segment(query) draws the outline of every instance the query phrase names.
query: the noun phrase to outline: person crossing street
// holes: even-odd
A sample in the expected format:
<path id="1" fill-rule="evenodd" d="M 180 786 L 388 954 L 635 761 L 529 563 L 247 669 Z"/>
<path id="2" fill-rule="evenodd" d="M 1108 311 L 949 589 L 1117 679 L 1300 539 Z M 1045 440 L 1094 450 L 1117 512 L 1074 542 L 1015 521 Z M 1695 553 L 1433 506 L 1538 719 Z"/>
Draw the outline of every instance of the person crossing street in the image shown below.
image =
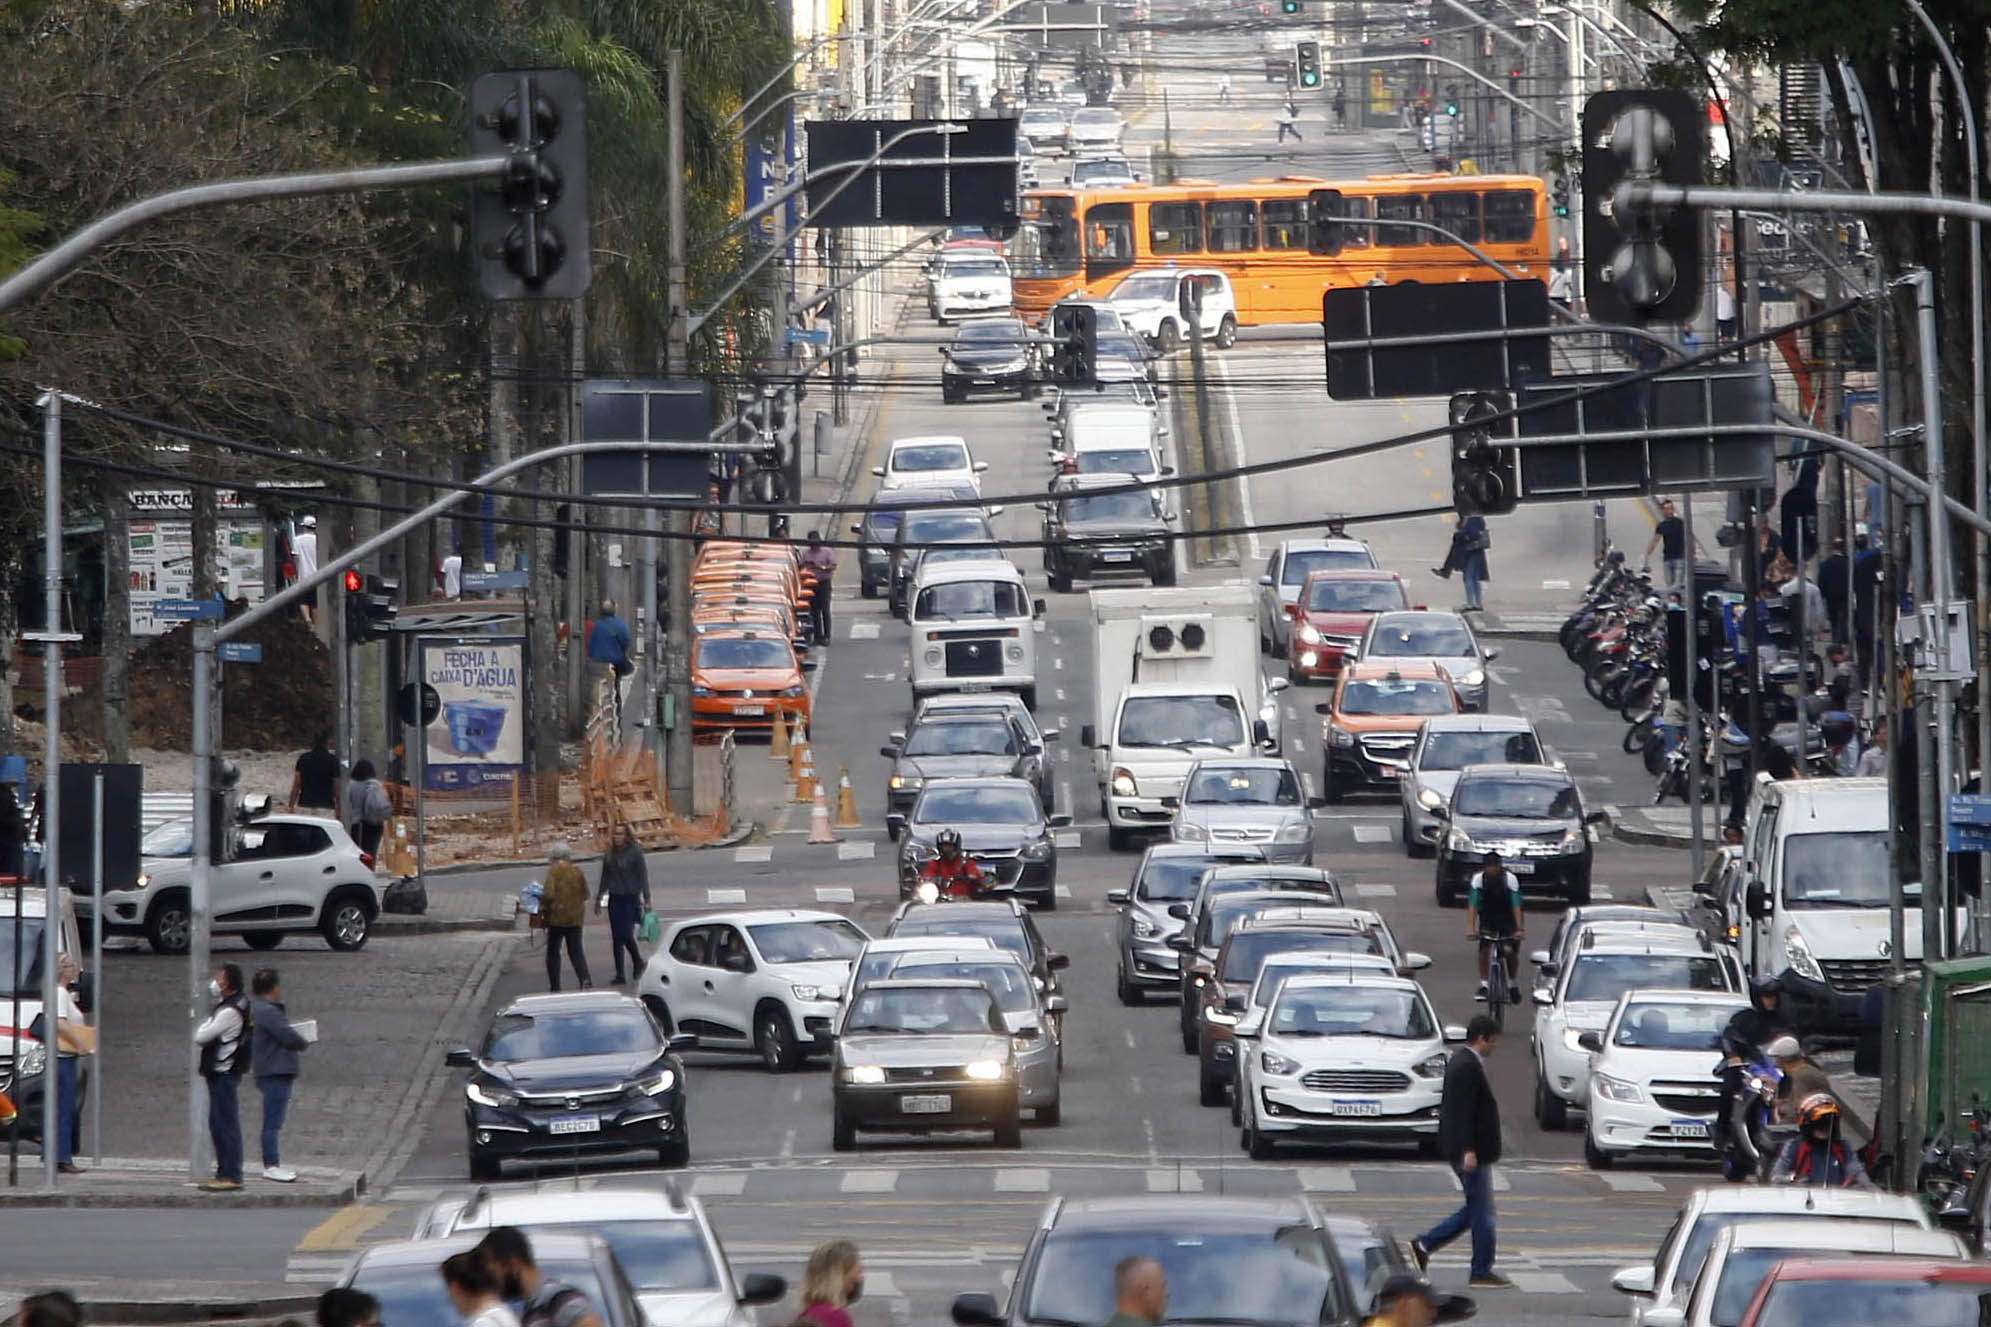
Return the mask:
<path id="1" fill-rule="evenodd" d="M 1470 1229 L 1472 1253 L 1469 1285 L 1478 1289 L 1508 1289 L 1513 1283 L 1493 1270 L 1496 1248 L 1492 1171 L 1503 1153 L 1499 1113 L 1486 1070 L 1486 1061 L 1499 1041 L 1500 1029 L 1489 1016 L 1479 1014 L 1469 1024 L 1467 1045 L 1453 1054 L 1445 1069 L 1440 1106 L 1439 1147 L 1462 1187 L 1463 1203 L 1456 1211 L 1412 1241 L 1411 1251 L 1420 1273 L 1426 1270 L 1432 1255 Z"/>

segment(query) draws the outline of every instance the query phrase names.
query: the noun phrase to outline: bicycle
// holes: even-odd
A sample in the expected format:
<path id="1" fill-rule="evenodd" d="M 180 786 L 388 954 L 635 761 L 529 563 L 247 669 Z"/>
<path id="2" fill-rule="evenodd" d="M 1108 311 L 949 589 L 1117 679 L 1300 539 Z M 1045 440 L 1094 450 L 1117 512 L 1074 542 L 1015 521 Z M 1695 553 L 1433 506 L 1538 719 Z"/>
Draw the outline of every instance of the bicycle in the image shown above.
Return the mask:
<path id="1" fill-rule="evenodd" d="M 1492 953 L 1487 962 L 1485 974 L 1488 1012 L 1496 1026 L 1503 1029 L 1506 1011 L 1515 990 L 1509 971 L 1510 966 L 1518 962 L 1518 938 L 1489 932 L 1482 932 L 1478 938 L 1482 946 L 1492 945 Z"/>

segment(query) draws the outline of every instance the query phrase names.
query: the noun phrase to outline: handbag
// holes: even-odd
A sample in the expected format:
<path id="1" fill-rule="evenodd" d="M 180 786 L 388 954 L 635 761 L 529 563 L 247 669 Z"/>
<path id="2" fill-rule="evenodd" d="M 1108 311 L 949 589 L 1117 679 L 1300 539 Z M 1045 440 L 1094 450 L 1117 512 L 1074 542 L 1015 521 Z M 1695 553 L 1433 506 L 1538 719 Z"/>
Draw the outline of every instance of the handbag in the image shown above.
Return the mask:
<path id="1" fill-rule="evenodd" d="M 633 670 L 633 665 L 626 656 L 616 660 L 613 664 L 613 669 L 617 677 L 627 677 Z"/>
<path id="2" fill-rule="evenodd" d="M 637 930 L 637 938 L 644 943 L 654 943 L 658 940 L 660 932 L 660 923 L 657 913 L 652 909 L 646 908 L 642 914 Z"/>

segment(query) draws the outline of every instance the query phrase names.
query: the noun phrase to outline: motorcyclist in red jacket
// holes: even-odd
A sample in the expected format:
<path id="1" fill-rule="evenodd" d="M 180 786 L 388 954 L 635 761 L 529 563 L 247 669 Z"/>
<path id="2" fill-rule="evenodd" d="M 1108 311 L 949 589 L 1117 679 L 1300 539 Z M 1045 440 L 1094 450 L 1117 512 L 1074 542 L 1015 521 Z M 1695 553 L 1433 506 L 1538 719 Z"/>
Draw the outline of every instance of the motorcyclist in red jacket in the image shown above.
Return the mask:
<path id="1" fill-rule="evenodd" d="M 974 861 L 962 853 L 961 838 L 958 830 L 944 829 L 935 838 L 937 855 L 924 865 L 920 874 L 921 881 L 934 883 L 940 897 L 963 900 L 972 898 L 985 883 L 985 878 Z"/>

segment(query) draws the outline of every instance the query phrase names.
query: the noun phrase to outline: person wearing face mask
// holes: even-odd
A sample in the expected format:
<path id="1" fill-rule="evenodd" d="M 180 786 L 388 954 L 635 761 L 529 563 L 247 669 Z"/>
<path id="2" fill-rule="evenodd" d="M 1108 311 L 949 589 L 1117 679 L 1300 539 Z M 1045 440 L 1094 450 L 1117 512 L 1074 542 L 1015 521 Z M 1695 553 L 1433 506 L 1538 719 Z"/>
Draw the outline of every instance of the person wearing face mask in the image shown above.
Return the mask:
<path id="1" fill-rule="evenodd" d="M 523 1327 L 603 1327 L 602 1320 L 585 1292 L 567 1282 L 546 1276 L 536 1265 L 527 1236 L 516 1227 L 504 1226 L 491 1229 L 476 1247 L 495 1266 L 500 1282 L 499 1291 L 503 1298 L 518 1306 L 518 1319 Z"/>
<path id="2" fill-rule="evenodd" d="M 229 1192 L 241 1189 L 243 1182 L 243 1148 L 239 1112 L 239 1084 L 250 1059 L 250 1010 L 242 988 L 242 970 L 234 963 L 217 966 L 208 988 L 216 1003 L 205 1021 L 196 1029 L 195 1040 L 200 1049 L 199 1071 L 207 1085 L 209 1100 L 209 1126 L 216 1168 L 215 1176 L 198 1187 L 207 1192 Z"/>
<path id="3" fill-rule="evenodd" d="M 818 1327 L 852 1327 L 848 1307 L 861 1299 L 863 1283 L 863 1264 L 856 1246 L 848 1240 L 833 1240 L 818 1246 L 810 1256 L 799 1292 L 802 1305 L 797 1321 L 811 1323 Z"/>

